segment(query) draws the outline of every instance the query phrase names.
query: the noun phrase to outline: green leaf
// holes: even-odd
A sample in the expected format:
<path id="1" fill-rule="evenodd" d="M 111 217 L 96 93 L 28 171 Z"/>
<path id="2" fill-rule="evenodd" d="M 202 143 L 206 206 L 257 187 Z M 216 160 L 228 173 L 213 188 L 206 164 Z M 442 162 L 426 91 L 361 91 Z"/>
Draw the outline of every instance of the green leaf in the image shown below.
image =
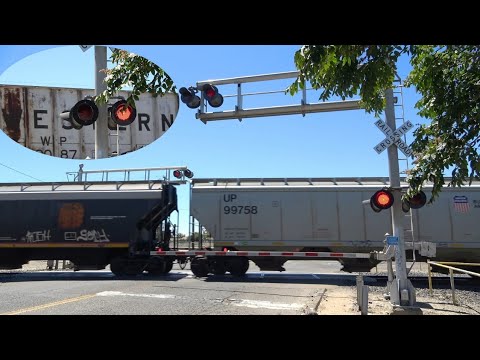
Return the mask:
<path id="1" fill-rule="evenodd" d="M 137 55 L 133 56 L 133 54 L 123 50 L 115 49 L 112 53 L 111 60 L 114 65 L 113 69 L 106 69 L 105 71 L 108 75 L 106 82 L 107 89 L 102 95 L 98 97 L 98 101 L 105 102 L 109 101 L 110 97 L 115 96 L 122 88 L 125 84 L 129 84 L 133 89 L 132 93 L 129 97 L 130 101 L 139 100 L 139 94 L 144 93 L 161 94 L 175 90 L 173 83 L 160 67 L 144 58 Z M 150 82 L 152 75 L 154 80 Z"/>
<path id="2" fill-rule="evenodd" d="M 335 95 L 345 99 L 359 94 L 361 99 L 360 104 L 368 112 L 378 116 L 384 111 L 385 103 L 384 93 L 392 84 L 397 68 L 398 59 L 404 54 L 409 54 L 412 70 L 403 82 L 405 86 L 414 87 L 421 97 L 415 105 L 419 115 L 429 120 L 429 124 L 420 126 L 414 133 L 414 140 L 411 146 L 417 158 L 417 162 L 411 170 L 407 180 L 413 192 L 421 190 L 427 180 L 434 183 L 430 203 L 438 197 L 445 182 L 444 171 L 453 168 L 451 186 L 461 186 L 480 174 L 480 87 L 480 46 L 473 45 L 305 45 L 295 53 L 294 62 L 301 75 L 286 89 L 292 96 L 300 90 L 299 81 L 309 81 L 313 89 L 321 89 L 318 100 L 327 100 Z"/>

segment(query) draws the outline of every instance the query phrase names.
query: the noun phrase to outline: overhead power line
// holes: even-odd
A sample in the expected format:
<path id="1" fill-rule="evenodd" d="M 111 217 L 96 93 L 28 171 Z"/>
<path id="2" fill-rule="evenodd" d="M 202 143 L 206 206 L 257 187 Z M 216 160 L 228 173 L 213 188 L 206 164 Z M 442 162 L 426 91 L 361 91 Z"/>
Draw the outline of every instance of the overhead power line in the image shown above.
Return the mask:
<path id="1" fill-rule="evenodd" d="M 44 182 L 44 180 L 41 180 L 39 179 L 24 173 L 8 166 L 2 163 L 0 163 L 0 165 L 1 165 L 11 170 L 28 177 L 36 180 L 42 182 Z"/>

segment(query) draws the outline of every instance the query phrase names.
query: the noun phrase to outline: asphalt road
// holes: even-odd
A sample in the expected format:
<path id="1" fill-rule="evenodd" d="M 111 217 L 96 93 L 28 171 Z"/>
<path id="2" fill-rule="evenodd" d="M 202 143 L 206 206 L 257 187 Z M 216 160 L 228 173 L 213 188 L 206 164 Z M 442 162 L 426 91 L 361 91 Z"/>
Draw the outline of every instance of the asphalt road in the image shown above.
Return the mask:
<path id="1" fill-rule="evenodd" d="M 341 266 L 335 261 L 289 261 L 286 265 L 287 272 L 260 272 L 251 262 L 251 268 L 245 277 L 236 278 L 229 275 L 223 276 L 211 276 L 206 279 L 195 278 L 188 269 L 182 270 L 175 265 L 169 275 L 157 277 L 143 275 L 135 278 L 117 279 L 108 271 L 45 271 L 4 273 L 0 274 L 0 314 L 80 315 L 117 315 L 121 314 L 138 315 L 276 315 L 299 315 L 314 310 L 320 303 L 324 294 L 329 287 L 355 284 L 354 275 L 337 273 Z"/>

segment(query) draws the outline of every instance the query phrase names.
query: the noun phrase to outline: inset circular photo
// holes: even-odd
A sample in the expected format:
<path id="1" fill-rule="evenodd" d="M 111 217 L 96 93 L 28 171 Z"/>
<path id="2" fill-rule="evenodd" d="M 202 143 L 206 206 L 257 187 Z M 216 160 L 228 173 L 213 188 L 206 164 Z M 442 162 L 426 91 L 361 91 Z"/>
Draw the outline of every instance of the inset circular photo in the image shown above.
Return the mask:
<path id="1" fill-rule="evenodd" d="M 173 80 L 159 66 L 145 58 L 127 51 L 111 47 L 87 45 L 74 45 L 53 48 L 31 55 L 19 61 L 0 74 L 0 129 L 13 141 L 27 148 L 45 155 L 68 159 L 99 159 L 123 155 L 137 150 L 159 139 L 173 125 L 179 109 L 179 99 Z"/>

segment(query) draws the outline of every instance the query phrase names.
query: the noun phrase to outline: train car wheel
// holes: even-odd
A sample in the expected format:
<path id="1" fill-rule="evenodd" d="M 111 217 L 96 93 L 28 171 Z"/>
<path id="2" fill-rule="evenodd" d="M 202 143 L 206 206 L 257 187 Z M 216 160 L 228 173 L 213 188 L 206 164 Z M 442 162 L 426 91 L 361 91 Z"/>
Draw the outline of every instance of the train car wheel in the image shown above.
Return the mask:
<path id="1" fill-rule="evenodd" d="M 127 275 L 131 276 L 135 276 L 143 273 L 145 266 L 140 262 L 130 262 L 127 267 L 125 271 Z"/>
<path id="2" fill-rule="evenodd" d="M 247 258 L 241 257 L 237 257 L 239 258 L 234 258 L 230 259 L 230 261 L 228 265 L 228 271 L 234 276 L 243 276 L 248 271 L 249 265 L 249 261 Z"/>
<path id="3" fill-rule="evenodd" d="M 165 263 L 165 267 L 164 274 L 166 274 L 170 272 L 172 270 L 173 266 L 173 261 L 169 260 L 168 259 Z"/>
<path id="4" fill-rule="evenodd" d="M 147 268 L 148 273 L 155 276 L 162 275 L 166 272 L 166 268 L 167 264 L 166 263 L 163 259 L 154 257 L 150 259 L 150 262 Z"/>
<path id="5" fill-rule="evenodd" d="M 110 269 L 112 273 L 116 276 L 125 276 L 126 274 L 127 261 L 126 259 L 121 257 L 113 258 L 110 264 Z"/>
<path id="6" fill-rule="evenodd" d="M 206 277 L 208 274 L 209 270 L 208 265 L 208 261 L 206 258 L 202 258 L 196 257 L 191 262 L 191 270 L 193 274 L 197 277 Z"/>
<path id="7" fill-rule="evenodd" d="M 249 260 L 246 258 L 240 258 L 242 259 L 241 266 L 242 275 L 243 275 L 248 271 L 249 267 Z"/>

